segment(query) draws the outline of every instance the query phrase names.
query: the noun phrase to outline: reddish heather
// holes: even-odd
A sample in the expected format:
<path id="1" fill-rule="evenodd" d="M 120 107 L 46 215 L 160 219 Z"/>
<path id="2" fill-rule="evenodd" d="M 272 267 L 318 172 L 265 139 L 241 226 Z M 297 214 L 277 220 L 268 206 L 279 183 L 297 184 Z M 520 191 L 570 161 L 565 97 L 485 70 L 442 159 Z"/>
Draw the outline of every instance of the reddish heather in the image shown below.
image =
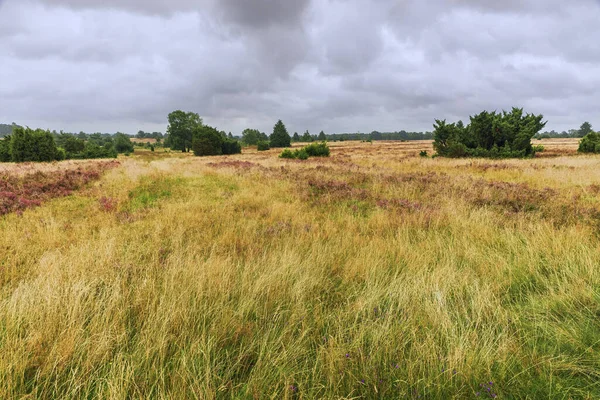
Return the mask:
<path id="1" fill-rule="evenodd" d="M 106 162 L 96 162 L 80 166 L 75 169 L 69 169 L 60 171 L 46 172 L 39 171 L 20 176 L 7 173 L 0 173 L 0 216 L 13 212 L 22 213 L 25 209 L 41 205 L 45 201 L 54 198 L 68 196 L 75 190 L 79 189 L 88 183 L 99 179 L 102 173 L 120 164 L 116 160 Z"/>

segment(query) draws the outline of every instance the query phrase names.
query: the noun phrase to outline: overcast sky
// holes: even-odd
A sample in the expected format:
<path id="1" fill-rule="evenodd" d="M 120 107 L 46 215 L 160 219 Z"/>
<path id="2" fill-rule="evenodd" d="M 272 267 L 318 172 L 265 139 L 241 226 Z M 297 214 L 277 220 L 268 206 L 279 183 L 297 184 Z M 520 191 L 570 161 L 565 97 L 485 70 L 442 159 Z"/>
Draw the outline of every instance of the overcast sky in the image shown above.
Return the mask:
<path id="1" fill-rule="evenodd" d="M 198 112 L 208 124 L 238 135 L 246 126 L 269 132 L 280 117 L 291 131 L 358 132 L 412 130 L 431 130 L 434 118 L 458 120 L 480 111 L 522 106 L 529 112 L 545 114 L 548 129 L 564 130 L 577 127 L 586 119 L 600 129 L 600 0 L 176 0 L 0 0 L 0 122 L 71 131 L 165 131 L 167 114 L 176 109 Z"/>

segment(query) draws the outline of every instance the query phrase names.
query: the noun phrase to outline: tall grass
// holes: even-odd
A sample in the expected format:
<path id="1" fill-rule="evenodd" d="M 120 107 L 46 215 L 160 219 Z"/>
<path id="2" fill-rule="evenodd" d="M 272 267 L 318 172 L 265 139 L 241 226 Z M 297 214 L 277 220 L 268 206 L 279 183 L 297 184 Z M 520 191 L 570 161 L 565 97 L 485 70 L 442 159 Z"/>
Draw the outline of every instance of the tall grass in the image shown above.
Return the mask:
<path id="1" fill-rule="evenodd" d="M 133 157 L 105 174 L 101 181 L 76 194 L 0 220 L 0 398 L 198 398 L 440 398 L 600 398 L 600 251 L 596 210 L 600 210 L 596 183 L 600 177 L 597 157 L 574 157 L 509 161 L 421 159 L 414 144 L 333 144 L 331 158 L 297 162 L 278 159 L 275 153 L 204 159 L 187 157 L 146 159 Z"/>

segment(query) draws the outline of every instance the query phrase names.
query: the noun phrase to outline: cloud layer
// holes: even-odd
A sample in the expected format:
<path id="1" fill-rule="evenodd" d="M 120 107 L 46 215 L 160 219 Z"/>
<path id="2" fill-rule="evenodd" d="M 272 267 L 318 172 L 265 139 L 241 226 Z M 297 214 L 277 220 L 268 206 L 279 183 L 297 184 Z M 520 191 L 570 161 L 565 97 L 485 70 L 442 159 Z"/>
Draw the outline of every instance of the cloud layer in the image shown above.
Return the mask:
<path id="1" fill-rule="evenodd" d="M 600 5 L 597 0 L 580 0 L 567 3 L 555 0 L 502 1 L 446 0 L 421 1 L 417 0 L 303 0 L 290 2 L 271 0 L 0 0 L 0 122 L 14 122 L 53 129 L 103 131 L 165 130 L 167 113 L 175 109 L 197 111 L 209 123 L 236 134 L 248 126 L 268 132 L 280 117 L 291 131 L 328 132 L 430 130 L 434 118 L 463 119 L 478 111 L 519 106 L 546 116 L 549 129 L 563 130 L 579 126 L 585 119 L 597 124 L 600 89 Z"/>

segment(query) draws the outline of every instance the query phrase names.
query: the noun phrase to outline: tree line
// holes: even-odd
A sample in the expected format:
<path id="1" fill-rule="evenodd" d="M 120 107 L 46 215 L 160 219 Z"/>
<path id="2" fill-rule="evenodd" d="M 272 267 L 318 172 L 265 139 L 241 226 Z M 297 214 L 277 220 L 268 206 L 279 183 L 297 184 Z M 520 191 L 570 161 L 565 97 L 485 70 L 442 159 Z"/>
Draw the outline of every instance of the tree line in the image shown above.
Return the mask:
<path id="1" fill-rule="evenodd" d="M 135 150 L 129 136 L 119 133 L 111 136 L 93 135 L 84 140 L 70 134 L 64 134 L 54 135 L 48 130 L 25 128 L 19 126 L 13 129 L 11 134 L 0 140 L 0 162 L 42 162 L 59 161 L 67 159 L 117 158 L 118 153 L 131 153 Z"/>

